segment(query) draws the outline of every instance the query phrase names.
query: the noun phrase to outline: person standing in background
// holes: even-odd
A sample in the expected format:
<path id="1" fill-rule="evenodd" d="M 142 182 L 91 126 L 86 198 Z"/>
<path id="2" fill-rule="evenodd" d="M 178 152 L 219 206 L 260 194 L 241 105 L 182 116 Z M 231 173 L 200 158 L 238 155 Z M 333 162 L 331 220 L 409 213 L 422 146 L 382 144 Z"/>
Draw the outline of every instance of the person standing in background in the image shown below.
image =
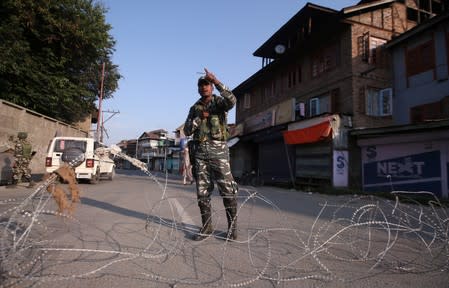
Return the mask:
<path id="1" fill-rule="evenodd" d="M 16 184 L 21 183 L 24 178 L 29 184 L 30 188 L 34 186 L 35 184 L 32 179 L 31 174 L 31 170 L 29 167 L 32 158 L 36 152 L 32 151 L 32 147 L 30 143 L 27 139 L 27 132 L 18 132 L 18 139 L 14 140 L 14 154 L 13 177 L 13 186 L 18 185 Z"/>

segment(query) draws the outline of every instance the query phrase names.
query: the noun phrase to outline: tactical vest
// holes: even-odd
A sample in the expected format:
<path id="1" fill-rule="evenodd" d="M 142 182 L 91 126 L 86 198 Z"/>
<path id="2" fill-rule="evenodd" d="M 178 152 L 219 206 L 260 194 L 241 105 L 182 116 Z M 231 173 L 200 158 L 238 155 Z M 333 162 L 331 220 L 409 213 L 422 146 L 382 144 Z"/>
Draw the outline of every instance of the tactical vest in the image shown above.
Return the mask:
<path id="1" fill-rule="evenodd" d="M 32 149 L 32 147 L 30 143 L 25 142 L 23 143 L 22 144 L 22 156 L 27 159 L 31 159 Z"/>
<path id="2" fill-rule="evenodd" d="M 211 140 L 226 141 L 229 135 L 227 124 L 227 112 L 217 108 L 216 105 L 215 98 L 215 94 L 207 110 L 202 103 L 195 104 L 195 108 L 197 115 L 201 115 L 203 111 L 209 112 L 209 116 L 206 120 L 202 122 L 194 138 L 198 138 L 194 140 L 202 141 Z"/>

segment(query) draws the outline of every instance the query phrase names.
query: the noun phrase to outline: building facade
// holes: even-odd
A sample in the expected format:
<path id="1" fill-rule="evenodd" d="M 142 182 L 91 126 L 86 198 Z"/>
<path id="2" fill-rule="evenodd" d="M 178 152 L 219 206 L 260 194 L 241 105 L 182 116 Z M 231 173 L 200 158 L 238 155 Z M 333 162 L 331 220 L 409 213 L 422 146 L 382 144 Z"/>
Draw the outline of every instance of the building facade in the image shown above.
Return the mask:
<path id="1" fill-rule="evenodd" d="M 350 133 L 357 138 L 357 143 L 361 150 L 363 190 L 368 192 L 385 191 L 428 191 L 441 198 L 449 198 L 449 59 L 449 13 L 445 13 L 435 17 L 397 37 L 386 44 L 386 48 L 391 50 L 394 80 L 393 120 L 395 125 L 388 127 L 365 129 L 356 129 Z"/>
<path id="2" fill-rule="evenodd" d="M 169 136 L 167 131 L 163 129 L 159 129 L 142 133 L 137 139 L 123 140 L 117 144 L 122 150 L 122 152 L 147 164 L 148 170 L 178 174 L 180 162 L 179 155 L 179 147 L 175 143 L 177 140 Z M 118 159 L 117 162 L 117 166 L 126 169 L 133 169 L 133 166 L 129 162 Z"/>
<path id="3" fill-rule="evenodd" d="M 386 45 L 387 49 L 391 50 L 394 75 L 394 96 L 393 106 L 395 107 L 393 117 L 394 123 L 399 125 L 415 123 L 419 123 L 424 121 L 441 119 L 449 117 L 449 19 L 449 13 L 445 13 L 431 19 L 425 23 L 397 37 Z"/>
<path id="4" fill-rule="evenodd" d="M 383 47 L 385 43 L 417 25 L 422 21 L 446 9 L 444 1 L 418 1 L 361 1 L 356 5 L 338 11 L 309 3 L 305 6 L 254 52 L 254 56 L 262 58 L 262 68 L 232 91 L 237 96 L 236 121 L 238 143 L 232 146 L 232 169 L 237 178 L 248 170 L 255 170 L 266 182 L 288 182 L 294 185 L 360 186 L 361 173 L 359 148 L 347 136 L 347 131 L 355 127 L 381 127 L 393 124 L 393 86 L 390 59 Z M 305 143 L 302 138 L 304 134 L 312 134 Z M 325 136 L 322 131 L 331 131 Z M 341 170 L 342 165 L 346 171 Z"/>

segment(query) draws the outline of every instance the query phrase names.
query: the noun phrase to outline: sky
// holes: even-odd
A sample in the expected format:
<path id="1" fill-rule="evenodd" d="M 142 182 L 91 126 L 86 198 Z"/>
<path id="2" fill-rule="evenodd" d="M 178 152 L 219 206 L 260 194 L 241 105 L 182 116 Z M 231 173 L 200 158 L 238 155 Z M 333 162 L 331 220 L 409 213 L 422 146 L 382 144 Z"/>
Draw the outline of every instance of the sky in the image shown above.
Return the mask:
<path id="1" fill-rule="evenodd" d="M 105 21 L 113 27 L 110 33 L 116 42 L 115 51 L 112 57 L 113 63 L 119 66 L 119 72 L 123 77 L 119 82 L 119 88 L 110 99 L 105 99 L 102 104 L 105 133 L 103 139 L 107 145 L 116 144 L 122 140 L 136 139 L 144 132 L 160 129 L 164 129 L 171 133 L 184 123 L 190 107 L 199 97 L 197 89 L 197 79 L 202 76 L 205 68 L 214 73 L 219 80 L 232 89 L 246 80 L 262 68 L 262 59 L 252 54 L 301 9 L 306 5 L 308 1 L 296 0 L 229 0 L 223 1 L 185 0 L 100 0 L 108 10 Z M 311 3 L 338 10 L 357 4 L 359 0 L 312 0 Z M 235 107 L 230 111 L 228 122 L 235 123 Z"/>

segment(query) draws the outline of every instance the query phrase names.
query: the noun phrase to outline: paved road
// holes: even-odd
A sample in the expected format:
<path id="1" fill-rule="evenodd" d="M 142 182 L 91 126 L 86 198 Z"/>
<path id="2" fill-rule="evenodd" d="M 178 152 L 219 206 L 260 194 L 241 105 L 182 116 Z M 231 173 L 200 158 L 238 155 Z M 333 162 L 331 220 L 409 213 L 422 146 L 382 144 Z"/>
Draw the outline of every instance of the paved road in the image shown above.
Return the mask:
<path id="1" fill-rule="evenodd" d="M 264 287 L 449 287 L 448 211 L 436 207 L 398 203 L 382 199 L 349 195 L 333 196 L 293 191 L 270 187 L 239 187 L 239 237 L 237 242 L 227 242 L 224 238 L 226 223 L 223 205 L 219 196 L 214 196 L 212 205 L 214 209 L 213 221 L 215 232 L 213 236 L 201 242 L 192 241 L 191 236 L 199 229 L 200 219 L 193 185 L 183 185 L 179 179 L 162 175 L 149 177 L 135 171 L 121 171 L 113 181 L 101 181 L 98 185 L 80 184 L 81 203 L 76 203 L 72 212 L 59 213 L 54 199 L 47 193 L 21 187 L 14 189 L 0 188 L 0 246 L 1 250 L 0 287 L 17 286 L 24 287 Z"/>

